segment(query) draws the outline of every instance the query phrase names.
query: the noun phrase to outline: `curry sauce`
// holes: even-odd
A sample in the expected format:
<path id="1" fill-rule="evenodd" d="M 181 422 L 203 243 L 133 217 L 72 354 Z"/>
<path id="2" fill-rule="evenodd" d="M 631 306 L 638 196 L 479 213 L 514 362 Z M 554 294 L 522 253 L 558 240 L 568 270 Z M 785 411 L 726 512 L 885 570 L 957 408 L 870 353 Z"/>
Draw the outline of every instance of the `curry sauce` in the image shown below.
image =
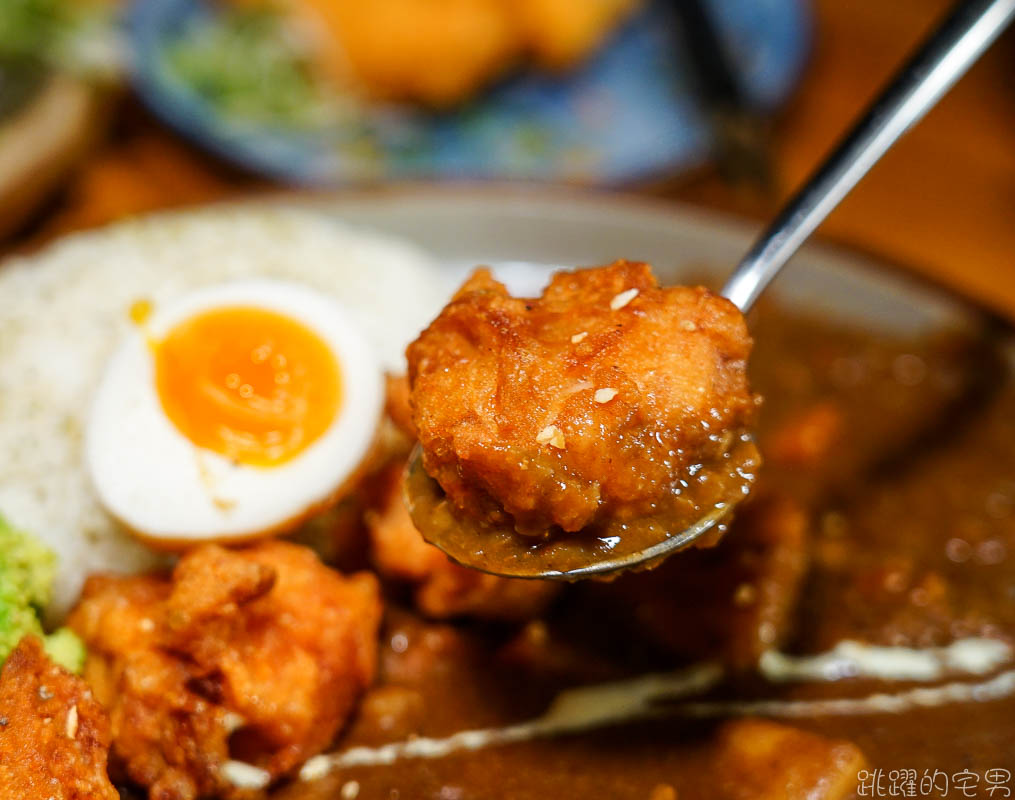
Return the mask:
<path id="1" fill-rule="evenodd" d="M 950 780 L 964 770 L 977 775 L 977 797 L 1015 768 L 1015 697 L 969 688 L 966 701 L 948 686 L 992 685 L 1009 673 L 951 674 L 931 680 L 867 677 L 779 682 L 758 670 L 765 653 L 778 651 L 804 658 L 827 651 L 841 641 L 918 651 L 974 636 L 1011 644 L 1015 636 L 1015 386 L 1002 346 L 985 336 L 937 336 L 917 341 L 886 337 L 784 313 L 766 304 L 751 322 L 757 345 L 752 364 L 752 385 L 767 398 L 756 436 L 767 462 L 754 493 L 717 547 L 680 553 L 653 571 L 566 587 L 548 611 L 524 625 L 426 621 L 396 601 L 388 606 L 377 683 L 338 746 L 339 751 L 513 725 L 540 717 L 562 690 L 709 664 L 720 664 L 723 677 L 696 697 L 674 699 L 653 718 L 608 724 L 592 731 L 450 752 L 438 758 L 398 758 L 378 766 L 344 766 L 281 789 L 284 798 L 489 798 L 604 797 L 645 799 L 872 796 L 872 776 L 882 769 L 882 788 L 903 769 L 937 780 L 934 796 L 961 796 L 970 779 Z M 869 700 L 874 695 L 902 696 L 912 689 L 931 689 L 919 707 L 891 711 Z M 853 699 L 845 712 L 830 713 L 830 699 Z"/>

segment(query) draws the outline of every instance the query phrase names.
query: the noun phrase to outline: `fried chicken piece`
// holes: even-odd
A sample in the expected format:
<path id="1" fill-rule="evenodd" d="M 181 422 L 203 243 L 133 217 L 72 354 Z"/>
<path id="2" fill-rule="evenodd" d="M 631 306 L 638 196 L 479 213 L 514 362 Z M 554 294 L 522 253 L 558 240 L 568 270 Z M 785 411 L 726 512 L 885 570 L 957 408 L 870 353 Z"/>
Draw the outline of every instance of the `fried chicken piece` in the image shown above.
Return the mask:
<path id="1" fill-rule="evenodd" d="M 233 551 L 213 545 L 200 546 L 183 556 L 170 576 L 91 577 L 69 622 L 90 647 L 84 674 L 111 715 L 114 760 L 131 780 L 147 788 L 153 800 L 188 800 L 209 795 L 228 797 L 249 796 L 249 790 L 233 784 L 236 760 L 257 769 L 238 768 L 266 784 L 328 746 L 349 716 L 359 695 L 372 681 L 376 667 L 376 639 L 381 610 L 377 580 L 366 572 L 346 577 L 324 566 L 309 549 L 281 541 L 269 541 Z"/>
<path id="2" fill-rule="evenodd" d="M 37 638 L 27 635 L 10 654 L 0 675 L 0 796 L 7 798 L 36 798 L 54 800 L 119 800 L 119 795 L 109 780 L 106 769 L 110 740 L 109 720 L 85 682 L 49 660 Z"/>
<path id="3" fill-rule="evenodd" d="M 391 392 L 392 380 L 389 375 L 389 392 L 386 403 L 386 413 L 379 423 L 373 447 L 354 477 L 347 483 L 340 500 L 329 508 L 314 514 L 286 538 L 313 549 L 325 563 L 343 572 L 357 571 L 369 568 L 369 534 L 363 518 L 386 492 L 388 466 L 394 462 L 404 463 L 415 443 L 415 435 L 402 430 L 399 425 L 409 419 L 407 396 L 405 401 L 404 417 L 397 422 L 393 417 L 395 403 L 400 402 Z"/>
<path id="4" fill-rule="evenodd" d="M 770 433 L 765 455 L 773 462 L 792 468 L 817 468 L 829 459 L 832 450 L 840 441 L 845 428 L 843 412 L 832 402 L 824 401 L 815 404 Z"/>
<path id="5" fill-rule="evenodd" d="M 412 413 L 409 384 L 407 376 L 403 375 L 395 375 L 388 373 L 385 378 L 386 388 L 385 413 L 399 431 L 414 440 L 418 435 L 412 420 Z"/>
<path id="6" fill-rule="evenodd" d="M 557 273 L 540 299 L 516 299 L 483 268 L 476 272 L 407 351 L 414 419 L 423 448 L 425 468 L 460 511 L 482 519 L 504 508 L 520 529 L 576 531 L 602 520 L 632 518 L 654 512 L 665 499 L 673 496 L 686 470 L 718 447 L 723 434 L 737 432 L 752 422 L 757 403 L 747 387 L 746 364 L 752 343 L 742 316 L 733 304 L 703 288 L 659 288 L 648 264 L 620 261 L 605 267 Z"/>
<path id="7" fill-rule="evenodd" d="M 378 508 L 367 516 L 375 565 L 382 575 L 416 583 L 415 604 L 422 613 L 433 618 L 446 618 L 466 616 L 495 620 L 515 621 L 531 619 L 542 613 L 561 588 L 555 583 L 502 578 L 460 566 L 451 561 L 436 547 L 426 542 L 413 524 L 401 495 L 401 487 L 404 464 L 398 463 L 391 466 L 387 478 L 387 489 Z"/>
<path id="8" fill-rule="evenodd" d="M 551 69 L 560 70 L 572 68 L 593 53 L 610 33 L 641 4 L 641 0 L 511 0 L 510 4 L 528 48 L 541 66 Z"/>
<path id="9" fill-rule="evenodd" d="M 858 774 L 867 762 L 858 748 L 850 742 L 833 740 L 820 735 L 767 720 L 747 718 L 724 723 L 717 734 L 713 751 L 707 756 L 708 772 L 716 781 L 715 796 L 741 800 L 840 800 L 853 796 L 857 788 Z"/>
<path id="10" fill-rule="evenodd" d="M 317 52 L 327 76 L 343 85 L 352 82 L 372 97 L 383 100 L 419 102 L 433 107 L 447 107 L 460 103 L 501 74 L 522 56 L 522 43 L 508 6 L 501 0 L 370 0 L 288 0 L 285 6 L 323 34 Z"/>
<path id="11" fill-rule="evenodd" d="M 780 646 L 792 633 L 794 614 L 807 568 L 810 521 L 808 514 L 791 498 L 772 494 L 754 498 L 742 507 L 729 534 L 714 548 L 691 550 L 649 572 L 626 574 L 613 583 L 585 586 L 590 601 L 632 616 L 625 624 L 632 624 L 659 647 L 681 658 L 702 659 L 720 658 L 736 668 L 752 668 L 765 651 Z"/>
<path id="12" fill-rule="evenodd" d="M 370 0 L 281 0 L 267 5 L 265 0 L 230 0 L 231 4 L 244 8 L 281 7 L 299 35 L 310 43 L 317 66 L 326 79 L 341 87 L 350 87 L 371 98 L 386 101 L 409 101 L 441 109 L 460 105 L 530 56 L 542 67 L 559 70 L 573 67 L 592 54 L 619 23 L 624 20 L 643 0 Z"/>

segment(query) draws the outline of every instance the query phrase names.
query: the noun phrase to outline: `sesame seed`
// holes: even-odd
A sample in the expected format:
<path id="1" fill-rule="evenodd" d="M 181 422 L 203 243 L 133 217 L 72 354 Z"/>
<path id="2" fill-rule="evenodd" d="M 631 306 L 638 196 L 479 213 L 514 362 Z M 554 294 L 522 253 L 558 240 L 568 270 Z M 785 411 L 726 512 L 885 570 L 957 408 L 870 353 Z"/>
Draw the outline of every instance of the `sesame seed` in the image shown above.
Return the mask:
<path id="1" fill-rule="evenodd" d="M 304 781 L 310 781 L 317 780 L 326 776 L 331 771 L 331 759 L 325 755 L 319 755 L 311 758 L 304 764 L 299 773 L 300 779 Z"/>
<path id="2" fill-rule="evenodd" d="M 682 320 L 679 324 L 681 329 L 685 331 L 692 332 L 696 331 L 698 329 L 697 324 L 690 320 Z"/>
<path id="3" fill-rule="evenodd" d="M 565 446 L 565 441 L 563 433 L 554 425 L 549 425 L 540 431 L 536 438 L 540 444 L 549 444 L 558 449 L 563 449 Z"/>
<path id="4" fill-rule="evenodd" d="M 271 780 L 270 773 L 253 765 L 241 761 L 227 760 L 221 766 L 220 771 L 221 775 L 226 781 L 239 788 L 259 790 L 267 787 Z"/>
<path id="5" fill-rule="evenodd" d="M 245 726 L 245 720 L 243 716 L 233 711 L 226 711 L 223 715 L 221 721 L 222 726 L 228 733 L 232 733 Z"/>
<path id="6" fill-rule="evenodd" d="M 360 790 L 360 784 L 354 780 L 350 780 L 343 785 L 340 791 L 340 795 L 343 800 L 354 800 L 358 797 Z"/>
<path id="7" fill-rule="evenodd" d="M 639 294 L 639 290 L 636 288 L 632 288 L 618 294 L 611 300 L 610 306 L 612 310 L 619 310 L 627 305 Z"/>
<path id="8" fill-rule="evenodd" d="M 609 403 L 618 394 L 618 390 L 611 388 L 600 388 L 594 394 L 594 401 L 601 404 Z"/>
<path id="9" fill-rule="evenodd" d="M 79 719 L 77 705 L 72 705 L 67 714 L 65 731 L 68 738 L 73 739 L 75 738 L 78 730 L 78 725 Z"/>
<path id="10" fill-rule="evenodd" d="M 580 332 L 571 336 L 571 341 L 573 344 L 577 344 L 584 340 L 589 334 L 585 331 Z"/>
<path id="11" fill-rule="evenodd" d="M 38 689 L 38 696 L 42 701 L 47 701 L 53 698 L 53 694 L 51 690 L 45 685 L 41 685 Z"/>
<path id="12" fill-rule="evenodd" d="M 146 617 L 140 620 L 138 624 L 139 628 L 144 632 L 150 632 L 154 631 L 156 626 L 154 621 L 150 618 Z"/>

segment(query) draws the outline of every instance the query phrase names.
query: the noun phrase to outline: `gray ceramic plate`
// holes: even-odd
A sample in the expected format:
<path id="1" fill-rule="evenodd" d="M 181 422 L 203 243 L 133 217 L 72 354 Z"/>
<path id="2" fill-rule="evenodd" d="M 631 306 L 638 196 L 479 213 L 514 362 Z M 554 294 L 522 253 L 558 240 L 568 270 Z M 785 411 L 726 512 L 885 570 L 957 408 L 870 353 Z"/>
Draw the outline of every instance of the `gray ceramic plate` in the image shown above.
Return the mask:
<path id="1" fill-rule="evenodd" d="M 758 227 L 733 218 L 680 205 L 614 194 L 501 186 L 464 187 L 410 186 L 366 192 L 316 196 L 306 201 L 352 224 L 408 238 L 429 250 L 452 269 L 462 272 L 476 264 L 526 263 L 545 267 L 532 272 L 536 281 L 548 266 L 600 265 L 620 257 L 651 262 L 662 280 L 671 284 L 706 277 L 719 286 L 758 232 Z M 968 325 L 976 312 L 967 303 L 945 292 L 915 280 L 886 265 L 857 254 L 820 245 L 804 247 L 769 290 L 790 304 L 887 332 L 908 333 Z"/>

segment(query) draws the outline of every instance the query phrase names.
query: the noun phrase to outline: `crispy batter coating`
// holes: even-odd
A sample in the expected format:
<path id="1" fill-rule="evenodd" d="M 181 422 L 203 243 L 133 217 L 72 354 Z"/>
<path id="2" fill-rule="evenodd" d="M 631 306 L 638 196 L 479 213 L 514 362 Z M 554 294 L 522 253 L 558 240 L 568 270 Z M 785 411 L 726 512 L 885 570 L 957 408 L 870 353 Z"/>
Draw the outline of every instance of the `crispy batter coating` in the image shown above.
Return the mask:
<path id="1" fill-rule="evenodd" d="M 410 101 L 441 108 L 462 103 L 531 55 L 543 67 L 562 70 L 576 65 L 596 50 L 609 33 L 640 4 L 642 0 L 370 0 L 283 0 L 277 4 L 295 19 L 301 33 L 309 33 L 323 75 L 342 86 L 351 85 L 370 97 L 390 101 Z M 230 0 L 238 6 L 261 6 L 265 0 Z"/>
<path id="2" fill-rule="evenodd" d="M 374 563 L 381 575 L 416 583 L 415 604 L 422 613 L 433 618 L 448 618 L 466 616 L 496 620 L 516 621 L 534 618 L 543 612 L 560 590 L 559 584 L 541 581 L 532 581 L 502 578 L 459 566 L 450 560 L 436 547 L 426 542 L 413 524 L 401 495 L 401 487 L 404 464 L 396 463 L 389 468 L 386 488 L 378 508 L 367 515 L 367 522 L 370 532 Z"/>
<path id="3" fill-rule="evenodd" d="M 596 521 L 649 514 L 663 498 L 673 494 L 678 478 L 724 433 L 751 424 L 756 404 L 747 384 L 746 363 L 752 345 L 742 315 L 730 302 L 702 288 L 660 288 L 647 264 L 619 260 L 611 266 L 558 273 L 539 299 L 516 299 L 484 269 L 478 270 L 407 351 L 414 419 L 424 451 L 424 466 L 460 510 L 483 518 L 499 506 L 512 515 L 518 528 L 578 530 Z"/>
<path id="4" fill-rule="evenodd" d="M 820 400 L 770 433 L 766 453 L 771 462 L 789 467 L 816 469 L 828 460 L 832 451 L 840 441 L 846 427 L 843 412 L 834 403 Z"/>
<path id="5" fill-rule="evenodd" d="M 385 413 L 398 430 L 415 441 L 418 435 L 412 420 L 412 413 L 409 384 L 407 376 L 403 375 L 395 375 L 388 373 L 385 378 L 386 386 Z"/>
<path id="6" fill-rule="evenodd" d="M 119 795 L 109 780 L 106 769 L 110 739 L 109 720 L 85 682 L 50 661 L 37 638 L 27 635 L 9 656 L 0 675 L 0 798 L 46 800 L 118 800 Z"/>
<path id="7" fill-rule="evenodd" d="M 385 100 L 408 100 L 442 108 L 461 102 L 501 73 L 521 56 L 521 39 L 505 0 L 370 0 L 286 0 L 282 5 L 308 24 L 303 27 L 321 34 L 317 55 L 326 74 L 341 84 L 353 83 L 374 98 Z"/>
<path id="8" fill-rule="evenodd" d="M 276 779 L 328 746 L 351 712 L 357 698 L 373 679 L 376 666 L 376 638 L 381 609 L 376 578 L 366 573 L 346 577 L 324 566 L 309 549 L 277 540 L 234 551 L 206 544 L 182 557 L 171 576 L 92 577 L 69 621 L 90 647 L 84 674 L 111 713 L 114 760 L 131 780 L 148 788 L 151 800 L 190 800 L 199 796 L 248 797 L 251 791 L 236 787 L 222 771 L 229 760 L 249 763 Z"/>
<path id="9" fill-rule="evenodd" d="M 750 800 L 839 800 L 856 795 L 859 771 L 867 764 L 864 755 L 855 745 L 847 741 L 830 739 L 811 732 L 763 719 L 745 718 L 724 723 L 718 732 L 712 751 L 706 755 L 705 764 L 716 783 L 714 796 Z"/>

